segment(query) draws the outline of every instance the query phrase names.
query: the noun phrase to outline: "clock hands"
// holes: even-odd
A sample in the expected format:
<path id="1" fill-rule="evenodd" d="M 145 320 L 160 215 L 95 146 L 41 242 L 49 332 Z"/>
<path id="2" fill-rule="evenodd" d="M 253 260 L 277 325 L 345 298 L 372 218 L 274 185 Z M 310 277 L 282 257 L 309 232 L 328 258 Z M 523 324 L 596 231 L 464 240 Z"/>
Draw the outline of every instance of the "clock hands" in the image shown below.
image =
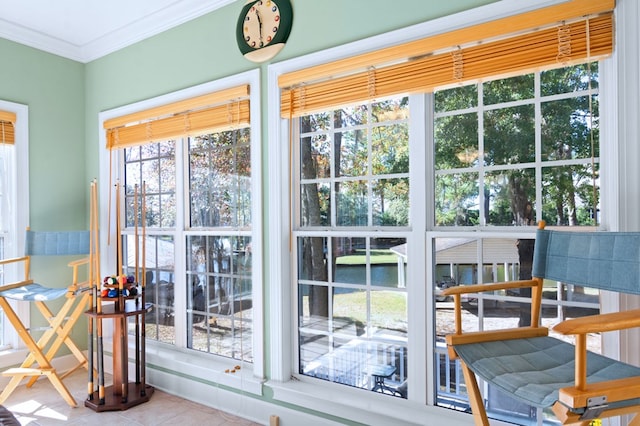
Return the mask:
<path id="1" fill-rule="evenodd" d="M 258 22 L 259 32 L 259 37 L 261 46 L 263 43 L 263 33 L 262 28 L 263 28 L 261 16 L 260 12 L 257 8 L 256 10 L 256 14 Z"/>

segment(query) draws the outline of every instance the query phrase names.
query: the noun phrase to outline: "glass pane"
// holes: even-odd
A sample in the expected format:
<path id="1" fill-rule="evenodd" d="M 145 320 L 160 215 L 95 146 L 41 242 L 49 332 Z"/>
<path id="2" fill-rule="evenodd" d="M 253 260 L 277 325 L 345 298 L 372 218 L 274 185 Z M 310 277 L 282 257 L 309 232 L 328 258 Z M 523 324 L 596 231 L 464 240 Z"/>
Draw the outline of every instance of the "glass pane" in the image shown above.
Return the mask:
<path id="1" fill-rule="evenodd" d="M 327 286 L 313 285 L 306 285 L 302 284 L 298 286 L 298 301 L 299 327 L 310 332 L 327 332 L 329 329 L 329 289 Z"/>
<path id="2" fill-rule="evenodd" d="M 372 181 L 372 192 L 373 226 L 408 226 L 409 222 L 409 178 L 402 178 L 400 179 L 381 179 Z"/>
<path id="3" fill-rule="evenodd" d="M 466 85 L 468 86 L 457 87 L 445 90 L 436 91 L 434 94 L 434 104 L 436 112 L 442 112 L 460 110 L 477 107 L 478 104 L 477 85 Z"/>
<path id="4" fill-rule="evenodd" d="M 339 334 L 343 337 L 348 336 L 356 337 L 364 333 L 367 322 L 367 292 L 361 289 L 345 288 L 334 288 L 332 309 L 333 307 L 333 321 L 332 328 L 334 332 Z"/>
<path id="5" fill-rule="evenodd" d="M 516 164 L 535 161 L 535 146 L 534 105 L 529 105 L 519 106 L 486 111 L 484 117 L 485 165 L 493 165 Z"/>
<path id="6" fill-rule="evenodd" d="M 335 184 L 336 198 L 336 225 L 341 226 L 368 226 L 368 185 L 367 181 L 360 180 L 358 181 L 348 181 L 340 182 Z"/>
<path id="7" fill-rule="evenodd" d="M 339 283 L 358 284 L 365 285 L 367 282 L 367 256 L 366 239 L 362 238 L 337 237 L 331 239 L 332 243 L 331 251 L 333 267 L 335 271 L 333 282 Z"/>
<path id="8" fill-rule="evenodd" d="M 357 105 L 355 106 L 350 106 L 339 109 L 335 111 L 335 115 L 336 119 L 335 126 L 337 128 L 351 126 L 356 126 L 366 124 L 368 121 L 368 112 L 369 108 L 368 105 Z"/>
<path id="9" fill-rule="evenodd" d="M 599 212 L 599 198 L 600 190 L 598 177 L 599 173 L 599 165 L 595 163 L 596 169 L 592 168 L 591 164 L 543 168 L 542 176 L 543 184 L 543 218 L 549 225 L 582 226 L 594 225 L 594 212 Z"/>
<path id="10" fill-rule="evenodd" d="M 301 133 L 315 132 L 319 132 L 328 130 L 331 126 L 331 120 L 332 114 L 329 112 L 321 112 L 323 113 L 314 114 L 306 116 L 301 117 L 300 121 L 301 127 Z"/>
<path id="11" fill-rule="evenodd" d="M 251 324 L 252 310 L 251 261 L 251 241 L 249 237 L 209 236 L 187 236 L 187 243 L 187 319 L 190 329 L 188 337 L 188 347 L 194 349 L 236 359 L 252 362 L 251 338 L 252 334 Z"/>
<path id="12" fill-rule="evenodd" d="M 477 166 L 479 157 L 478 138 L 478 115 L 474 113 L 442 117 L 435 120 L 434 126 L 435 136 L 435 165 L 437 170 Z"/>
<path id="13" fill-rule="evenodd" d="M 330 224 L 330 184 L 322 183 L 313 184 L 305 184 L 301 185 L 301 226 L 325 226 Z"/>
<path id="14" fill-rule="evenodd" d="M 541 107 L 542 111 L 542 159 L 547 161 L 566 160 L 578 158 L 599 157 L 598 106 L 598 98 L 594 95 L 592 99 L 593 104 L 589 105 L 589 98 L 584 96 L 542 103 Z M 590 111 L 594 111 L 592 117 Z"/>
<path id="15" fill-rule="evenodd" d="M 372 122 L 377 123 L 401 120 L 407 120 L 409 117 L 409 101 L 407 96 L 402 98 L 394 98 L 377 102 L 371 104 L 371 108 Z"/>
<path id="16" fill-rule="evenodd" d="M 436 225 L 443 226 L 471 226 L 479 224 L 479 208 L 478 204 L 479 194 L 478 173 L 460 173 L 458 174 L 450 174 L 436 175 L 435 200 L 435 211 Z"/>
<path id="17" fill-rule="evenodd" d="M 535 169 L 520 169 L 518 170 L 506 170 L 487 173 L 485 177 L 485 190 L 488 196 L 485 201 L 488 206 L 487 224 L 505 226 L 526 226 L 535 225 L 536 216 L 535 211 Z"/>
<path id="18" fill-rule="evenodd" d="M 376 330 L 376 337 L 401 337 L 406 339 L 407 335 L 407 293 L 384 290 L 371 291 L 371 319 L 370 326 Z"/>
<path id="19" fill-rule="evenodd" d="M 336 173 L 336 176 L 357 176 L 366 175 L 368 168 L 368 142 L 366 134 L 363 130 L 353 130 L 334 134 L 335 153 L 339 153 L 339 168 Z"/>
<path id="20" fill-rule="evenodd" d="M 298 279 L 302 280 L 328 282 L 328 274 L 327 255 L 332 256 L 328 252 L 327 238 L 317 237 L 302 237 L 298 239 L 298 259 L 300 260 L 298 266 Z"/>
<path id="21" fill-rule="evenodd" d="M 484 104 L 487 105 L 534 98 L 534 74 L 528 74 L 504 79 L 489 81 L 483 84 L 483 90 Z"/>
<path id="22" fill-rule="evenodd" d="M 192 227 L 238 227 L 250 225 L 251 221 L 250 148 L 246 145 L 248 141 L 248 129 L 242 129 L 212 134 L 190 139 L 190 195 L 191 207 L 190 214 Z"/>
<path id="23" fill-rule="evenodd" d="M 141 241 L 139 246 L 140 254 L 138 261 L 140 275 L 144 272 L 145 290 L 145 301 L 152 304 L 152 309 L 146 316 L 146 337 L 166 343 L 175 344 L 174 305 L 175 292 L 174 285 L 174 274 L 175 256 L 173 240 L 171 236 L 160 236 L 147 236 L 144 249 Z M 134 245 L 135 237 L 128 235 L 125 247 L 128 273 L 135 273 L 136 262 Z M 142 255 L 144 251 L 144 271 L 142 267 Z"/>
<path id="24" fill-rule="evenodd" d="M 598 81 L 599 71 L 598 62 L 593 62 L 589 64 L 579 64 L 574 66 L 559 68 L 541 72 L 541 95 L 546 96 L 588 90 L 589 88 L 589 79 L 591 79 L 591 90 L 598 90 Z"/>
<path id="25" fill-rule="evenodd" d="M 400 173 L 409 173 L 409 154 L 408 125 L 404 123 L 387 126 L 377 126 L 372 129 L 371 146 L 371 152 L 372 174 L 377 175 L 381 174 Z"/>

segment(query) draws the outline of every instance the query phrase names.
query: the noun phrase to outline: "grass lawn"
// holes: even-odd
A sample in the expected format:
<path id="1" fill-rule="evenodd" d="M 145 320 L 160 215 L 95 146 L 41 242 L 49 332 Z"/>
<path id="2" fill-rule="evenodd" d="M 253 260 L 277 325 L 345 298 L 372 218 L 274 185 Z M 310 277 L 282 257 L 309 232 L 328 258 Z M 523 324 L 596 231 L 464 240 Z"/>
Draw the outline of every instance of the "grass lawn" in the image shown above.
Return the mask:
<path id="1" fill-rule="evenodd" d="M 406 329 L 407 315 L 407 297 L 405 293 L 390 291 L 375 291 L 371 293 L 371 317 L 372 325 L 383 328 L 398 329 Z M 362 291 L 355 291 L 355 292 L 343 294 L 338 294 L 334 296 L 333 312 L 334 317 L 349 318 L 363 324 L 367 324 L 366 309 L 366 292 Z M 308 310 L 308 296 L 303 296 L 304 316 L 309 315 Z"/>
<path id="2" fill-rule="evenodd" d="M 387 249 L 374 249 L 370 251 L 370 264 L 397 264 L 398 255 Z M 335 263 L 342 265 L 362 265 L 366 264 L 366 250 L 357 250 L 352 254 L 338 257 Z"/>

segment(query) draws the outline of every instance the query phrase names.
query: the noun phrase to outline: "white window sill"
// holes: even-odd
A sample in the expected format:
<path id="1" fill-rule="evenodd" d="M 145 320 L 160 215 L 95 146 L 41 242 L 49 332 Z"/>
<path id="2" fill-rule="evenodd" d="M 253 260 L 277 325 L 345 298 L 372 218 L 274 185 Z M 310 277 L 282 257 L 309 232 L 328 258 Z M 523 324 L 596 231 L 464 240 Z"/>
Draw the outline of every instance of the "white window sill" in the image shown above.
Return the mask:
<path id="1" fill-rule="evenodd" d="M 264 384 L 272 389 L 274 399 L 316 411 L 326 413 L 327 407 L 331 407 L 330 414 L 337 417 L 366 424 L 397 424 L 401 421 L 409 425 L 442 424 L 449 426 L 468 426 L 473 424 L 473 417 L 467 414 L 447 409 L 424 405 L 404 399 L 320 381 L 312 383 L 294 380 L 286 382 L 269 381 Z"/>
<path id="2" fill-rule="evenodd" d="M 146 370 L 155 369 L 182 379 L 196 381 L 213 386 L 222 386 L 239 391 L 262 396 L 263 379 L 254 375 L 253 370 L 253 365 L 213 355 L 185 349 L 179 349 L 169 345 L 153 342 L 147 342 L 145 355 L 146 359 Z M 108 340 L 105 344 L 105 352 L 112 353 L 112 342 Z M 110 371 L 112 367 L 111 360 L 105 362 L 105 368 Z M 129 344 L 129 355 L 131 358 L 135 347 Z M 170 386 L 164 385 L 160 387 L 171 391 Z M 241 369 L 234 369 L 237 365 Z"/>

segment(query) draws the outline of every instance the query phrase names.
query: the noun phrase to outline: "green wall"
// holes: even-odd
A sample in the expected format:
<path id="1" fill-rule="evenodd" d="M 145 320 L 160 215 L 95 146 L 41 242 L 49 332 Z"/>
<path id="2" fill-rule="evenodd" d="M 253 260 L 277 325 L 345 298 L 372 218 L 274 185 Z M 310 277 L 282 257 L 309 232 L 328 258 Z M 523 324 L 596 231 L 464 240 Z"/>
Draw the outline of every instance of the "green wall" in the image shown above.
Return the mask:
<path id="1" fill-rule="evenodd" d="M 99 175 L 99 127 L 98 116 L 100 112 L 260 67 L 262 71 L 262 94 L 263 140 L 267 140 L 266 74 L 268 63 L 258 65 L 244 59 L 237 49 L 235 38 L 235 24 L 244 1 L 239 1 L 175 28 L 86 64 L 79 63 L 5 40 L 0 39 L 0 50 L 3 60 L 0 66 L 0 99 L 29 105 L 30 157 L 30 224 L 33 229 L 59 230 L 88 228 L 88 183 Z M 294 22 L 288 45 L 273 61 L 286 60 L 495 2 L 497 0 L 451 0 L 445 1 L 403 0 L 395 4 L 386 0 L 327 0 L 319 1 L 293 0 Z M 54 285 L 66 286 L 69 276 L 65 264 L 42 260 L 33 263 L 33 276 Z M 86 342 L 85 327 L 79 326 L 74 330 L 74 341 Z M 268 175 L 266 141 L 263 152 L 264 178 Z M 37 315 L 32 314 L 32 323 L 43 324 Z M 268 188 L 264 187 L 264 206 L 268 201 Z M 266 335 L 268 356 L 270 338 Z M 267 298 L 269 285 L 268 281 L 265 285 Z"/>

